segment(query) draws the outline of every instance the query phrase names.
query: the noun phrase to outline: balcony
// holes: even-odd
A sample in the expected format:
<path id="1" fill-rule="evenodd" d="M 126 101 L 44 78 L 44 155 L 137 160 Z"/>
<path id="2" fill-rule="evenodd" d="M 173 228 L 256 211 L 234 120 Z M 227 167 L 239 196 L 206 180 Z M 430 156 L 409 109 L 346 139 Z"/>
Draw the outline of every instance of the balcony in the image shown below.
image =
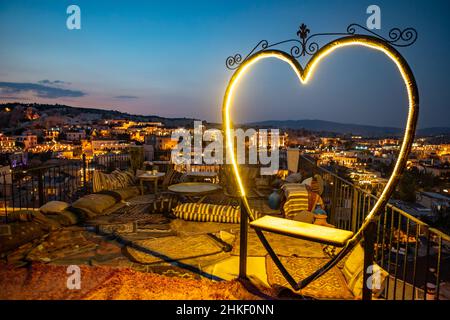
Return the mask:
<path id="1" fill-rule="evenodd" d="M 450 282 L 450 236 L 432 227 L 408 213 L 392 204 L 388 204 L 384 209 L 376 225 L 374 249 L 374 261 L 389 272 L 382 297 L 386 299 L 393 300 L 404 300 L 439 299 L 441 284 Z M 325 189 L 323 197 L 330 215 L 330 222 L 338 228 L 355 232 L 359 228 L 376 201 L 377 197 L 350 182 L 323 168 L 316 166 L 314 160 L 301 155 L 299 167 L 309 175 L 319 174 L 325 180 Z M 425 295 L 427 282 L 433 293 Z"/>
<path id="2" fill-rule="evenodd" d="M 450 280 L 449 267 L 450 237 L 391 204 L 387 204 L 379 218 L 372 234 L 373 242 L 371 249 L 365 246 L 365 254 L 389 273 L 380 292 L 376 299 L 399 300 L 427 300 L 448 299 L 448 293 L 444 292 Z M 240 225 L 235 223 L 215 224 L 175 219 L 164 229 L 175 232 L 167 237 L 156 238 L 156 247 L 145 246 L 141 247 L 134 244 L 148 241 L 140 239 L 136 242 L 134 237 L 127 234 L 102 235 L 130 248 L 133 257 L 140 259 L 147 263 L 131 262 L 122 256 L 120 261 L 141 271 L 154 272 L 160 268 L 172 268 L 174 264 L 190 274 L 194 273 L 213 280 L 229 280 L 239 275 Z M 53 200 L 65 201 L 70 203 L 84 195 L 92 193 L 93 189 L 92 181 L 94 171 L 108 172 L 115 168 L 126 169 L 131 166 L 129 155 L 108 155 L 91 159 L 73 160 L 48 166 L 26 170 L 17 169 L 9 173 L 3 173 L 0 177 L 0 211 L 4 220 L 3 226 L 8 224 L 8 218 L 23 210 L 37 210 L 44 204 Z M 322 195 L 328 215 L 328 222 L 337 228 L 354 232 L 358 230 L 377 199 L 375 196 L 329 171 L 316 165 L 314 161 L 301 155 L 299 162 L 299 170 L 306 176 L 320 175 L 324 181 L 324 191 Z M 303 240 L 294 240 L 284 237 L 276 237 L 269 238 L 276 243 L 276 251 L 280 249 L 302 257 L 303 264 L 300 271 L 312 271 L 307 268 L 315 265 L 312 261 L 326 262 L 325 250 L 333 256 L 335 248 Z M 269 267 L 270 261 L 266 258 L 267 253 L 250 230 L 246 238 L 248 250 L 247 265 L 247 273 L 257 287 L 262 283 L 269 283 L 275 269 Z M 207 259 L 201 250 L 209 250 L 198 248 L 198 255 L 181 259 L 165 259 L 174 254 L 172 249 L 179 236 L 187 246 L 191 241 L 193 246 L 199 245 L 192 239 L 198 234 L 205 235 L 213 234 L 223 250 L 206 253 Z M 263 213 L 278 216 L 279 212 L 267 208 L 267 200 L 260 195 L 250 200 L 250 205 Z M 224 193 L 209 198 L 208 202 L 214 204 L 223 204 L 225 199 L 230 198 Z M 68 263 L 72 260 L 59 257 L 58 263 Z M 321 299 L 320 294 L 311 298 Z M 314 257 L 322 259 L 314 261 Z M 174 240 L 173 244 L 166 242 Z M 275 291 L 269 291 L 270 296 Z M 88 264 L 92 265 L 92 259 Z"/>

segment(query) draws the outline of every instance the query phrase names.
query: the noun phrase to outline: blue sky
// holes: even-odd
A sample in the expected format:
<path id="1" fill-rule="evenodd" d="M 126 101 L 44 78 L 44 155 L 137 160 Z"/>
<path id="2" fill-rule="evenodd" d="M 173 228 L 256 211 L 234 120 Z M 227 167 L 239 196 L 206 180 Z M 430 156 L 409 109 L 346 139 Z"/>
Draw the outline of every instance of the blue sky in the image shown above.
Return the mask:
<path id="1" fill-rule="evenodd" d="M 20 100 L 114 109 L 141 114 L 154 114 L 171 117 L 188 116 L 214 121 L 221 121 L 220 108 L 226 85 L 232 74 L 225 66 L 225 57 L 238 52 L 244 55 L 262 38 L 274 42 L 295 37 L 299 24 L 305 21 L 313 33 L 344 31 L 349 23 L 356 22 L 364 25 L 367 18 L 366 9 L 371 3 L 381 6 L 382 28 L 379 33 L 385 36 L 392 27 L 416 27 L 420 37 L 414 46 L 400 49 L 411 65 L 419 85 L 421 106 L 420 127 L 439 126 L 450 126 L 450 92 L 447 79 L 450 69 L 446 59 L 450 47 L 447 15 L 450 11 L 449 1 L 261 1 L 94 1 L 76 0 L 8 1 L 0 0 L 0 102 Z M 277 61 L 265 61 L 246 78 L 237 94 L 235 116 L 238 121 L 301 119 L 314 119 L 388 126 L 402 126 L 406 116 L 406 93 L 395 67 L 383 55 L 360 48 L 347 48 L 323 62 L 309 85 L 301 86 L 287 66 Z M 66 7 L 76 3 L 81 9 L 82 30 L 67 30 L 66 25 Z"/>

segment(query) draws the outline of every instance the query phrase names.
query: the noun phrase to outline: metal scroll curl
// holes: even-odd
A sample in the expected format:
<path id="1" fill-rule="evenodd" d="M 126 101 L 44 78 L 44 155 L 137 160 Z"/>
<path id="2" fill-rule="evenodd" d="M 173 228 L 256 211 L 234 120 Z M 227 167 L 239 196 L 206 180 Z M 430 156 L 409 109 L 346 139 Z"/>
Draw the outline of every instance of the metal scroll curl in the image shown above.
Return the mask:
<path id="1" fill-rule="evenodd" d="M 287 44 L 291 44 L 289 51 L 291 56 L 295 58 L 299 58 L 303 56 L 313 56 L 321 47 L 318 41 L 321 38 L 340 37 L 360 35 L 369 35 L 377 38 L 395 47 L 408 47 L 415 43 L 418 37 L 418 33 L 415 29 L 410 27 L 403 29 L 397 28 L 393 28 L 388 32 L 388 36 L 384 37 L 369 29 L 359 24 L 353 23 L 348 26 L 345 32 L 323 33 L 310 34 L 310 29 L 302 22 L 297 32 L 298 39 L 294 38 L 274 43 L 270 43 L 266 40 L 262 40 L 243 58 L 241 54 L 237 53 L 226 58 L 226 67 L 231 70 L 235 70 L 252 55 L 265 50 L 277 48 Z"/>

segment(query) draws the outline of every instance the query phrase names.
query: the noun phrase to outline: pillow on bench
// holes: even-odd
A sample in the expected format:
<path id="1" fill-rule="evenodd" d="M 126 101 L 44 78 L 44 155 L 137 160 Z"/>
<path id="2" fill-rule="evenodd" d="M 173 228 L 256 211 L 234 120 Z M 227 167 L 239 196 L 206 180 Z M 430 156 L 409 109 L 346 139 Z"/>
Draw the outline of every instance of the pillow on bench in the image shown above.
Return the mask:
<path id="1" fill-rule="evenodd" d="M 53 221 L 63 226 L 67 226 L 72 225 L 78 223 L 78 219 L 76 215 L 68 210 L 71 204 L 61 201 L 50 201 L 45 204 L 39 208 L 39 211 L 42 215 L 41 220 Z M 38 217 L 37 213 L 33 214 Z"/>
<path id="2" fill-rule="evenodd" d="M 75 201 L 69 209 L 69 211 L 74 212 L 73 208 L 80 210 L 89 218 L 92 218 L 103 213 L 107 209 L 114 205 L 117 201 L 113 196 L 104 194 L 89 194 Z"/>
<path id="3" fill-rule="evenodd" d="M 57 214 L 68 208 L 70 206 L 69 203 L 61 201 L 50 201 L 48 202 L 39 208 L 39 211 L 43 213 L 44 214 Z"/>

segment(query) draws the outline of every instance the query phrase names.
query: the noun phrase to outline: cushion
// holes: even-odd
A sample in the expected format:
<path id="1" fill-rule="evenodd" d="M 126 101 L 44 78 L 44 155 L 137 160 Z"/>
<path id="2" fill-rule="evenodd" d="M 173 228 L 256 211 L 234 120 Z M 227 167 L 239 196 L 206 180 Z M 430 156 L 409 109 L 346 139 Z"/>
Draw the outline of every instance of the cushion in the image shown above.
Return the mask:
<path id="1" fill-rule="evenodd" d="M 39 211 L 35 211 L 33 214 L 33 221 L 39 223 L 42 227 L 43 228 L 47 230 L 55 230 L 61 228 L 61 224 L 56 220 L 48 218 L 52 215 L 45 215 L 43 214 Z"/>
<path id="2" fill-rule="evenodd" d="M 94 216 L 102 214 L 105 210 L 114 205 L 116 202 L 115 198 L 109 195 L 101 194 L 90 194 L 85 196 L 84 196 L 73 203 L 72 207 L 86 211 L 88 215 L 93 214 Z"/>
<path id="3" fill-rule="evenodd" d="M 135 186 L 130 186 L 132 187 L 128 187 L 114 190 L 112 191 L 120 195 L 121 199 L 122 200 L 126 200 L 133 197 L 137 196 L 141 193 L 140 192 L 139 188 Z"/>
<path id="4" fill-rule="evenodd" d="M 72 212 L 68 210 L 64 210 L 59 214 L 65 216 L 70 222 L 70 224 L 77 224 L 79 221 L 79 219 L 77 215 Z"/>
<path id="5" fill-rule="evenodd" d="M 372 294 L 376 297 L 380 296 L 384 290 L 385 282 L 386 278 L 389 276 L 388 272 L 375 263 L 372 269 L 371 279 L 372 285 Z M 353 276 L 350 282 L 349 288 L 352 292 L 355 297 L 360 299 L 362 298 L 364 275 L 363 268 L 361 268 L 360 272 L 359 272 Z"/>
<path id="6" fill-rule="evenodd" d="M 355 276 L 363 270 L 364 264 L 364 250 L 362 246 L 358 243 L 351 252 L 345 262 L 342 271 L 347 283 L 350 287 L 352 286 L 351 281 Z"/>
<path id="7" fill-rule="evenodd" d="M 286 218 L 291 219 L 298 213 L 304 211 L 308 211 L 309 207 L 309 195 L 306 186 L 295 183 L 289 183 L 283 185 L 282 189 L 284 192 L 284 197 L 286 200 L 283 205 L 283 211 Z"/>
<path id="8" fill-rule="evenodd" d="M 360 243 L 351 252 L 346 260 L 342 269 L 342 272 L 346 280 L 348 286 L 356 298 L 362 298 L 363 281 L 364 273 L 364 250 Z M 372 271 L 372 282 L 373 284 L 372 291 L 375 296 L 379 296 L 383 290 L 385 280 L 388 275 L 386 271 L 376 264 L 374 264 Z"/>
<path id="9" fill-rule="evenodd" d="M 289 183 L 299 183 L 301 181 L 302 177 L 301 173 L 295 173 L 291 174 L 287 177 L 286 177 L 285 181 Z"/>
<path id="10" fill-rule="evenodd" d="M 312 191 L 320 195 L 323 193 L 324 189 L 324 183 L 323 179 L 320 175 L 316 174 L 312 177 L 306 179 L 302 181 L 302 184 L 304 184 L 310 187 L 311 191 Z"/>
<path id="11" fill-rule="evenodd" d="M 112 190 L 119 189 L 131 186 L 135 184 L 135 179 L 134 174 L 130 171 L 124 171 L 116 170 L 109 174 L 98 171 L 94 171 L 93 180 L 93 191 L 98 192 L 104 190 Z"/>
<path id="12" fill-rule="evenodd" d="M 61 201 L 49 201 L 38 209 L 44 214 L 60 213 L 61 212 L 66 209 L 70 206 L 68 203 Z"/>
<path id="13" fill-rule="evenodd" d="M 44 216 L 52 223 L 57 223 L 60 227 L 63 226 L 69 226 L 73 224 L 69 218 L 64 215 L 60 214 L 51 214 Z"/>
<path id="14" fill-rule="evenodd" d="M 226 205 L 219 205 L 204 203 L 199 204 L 197 203 L 184 203 L 177 206 L 174 210 L 174 214 L 179 218 L 190 221 L 212 222 L 231 223 L 240 223 L 240 209 L 232 206 Z M 256 210 L 252 210 L 254 217 L 258 218 L 260 215 Z"/>
<path id="15" fill-rule="evenodd" d="M 292 218 L 293 220 L 312 224 L 314 221 L 314 214 L 308 211 L 303 211 L 296 213 Z"/>
<path id="16" fill-rule="evenodd" d="M 85 208 L 78 208 L 71 206 L 65 210 L 68 211 L 72 213 L 77 217 L 77 221 L 80 222 L 86 222 L 84 221 L 90 218 L 93 218 L 97 216 L 97 214 L 96 214 L 90 210 Z"/>

